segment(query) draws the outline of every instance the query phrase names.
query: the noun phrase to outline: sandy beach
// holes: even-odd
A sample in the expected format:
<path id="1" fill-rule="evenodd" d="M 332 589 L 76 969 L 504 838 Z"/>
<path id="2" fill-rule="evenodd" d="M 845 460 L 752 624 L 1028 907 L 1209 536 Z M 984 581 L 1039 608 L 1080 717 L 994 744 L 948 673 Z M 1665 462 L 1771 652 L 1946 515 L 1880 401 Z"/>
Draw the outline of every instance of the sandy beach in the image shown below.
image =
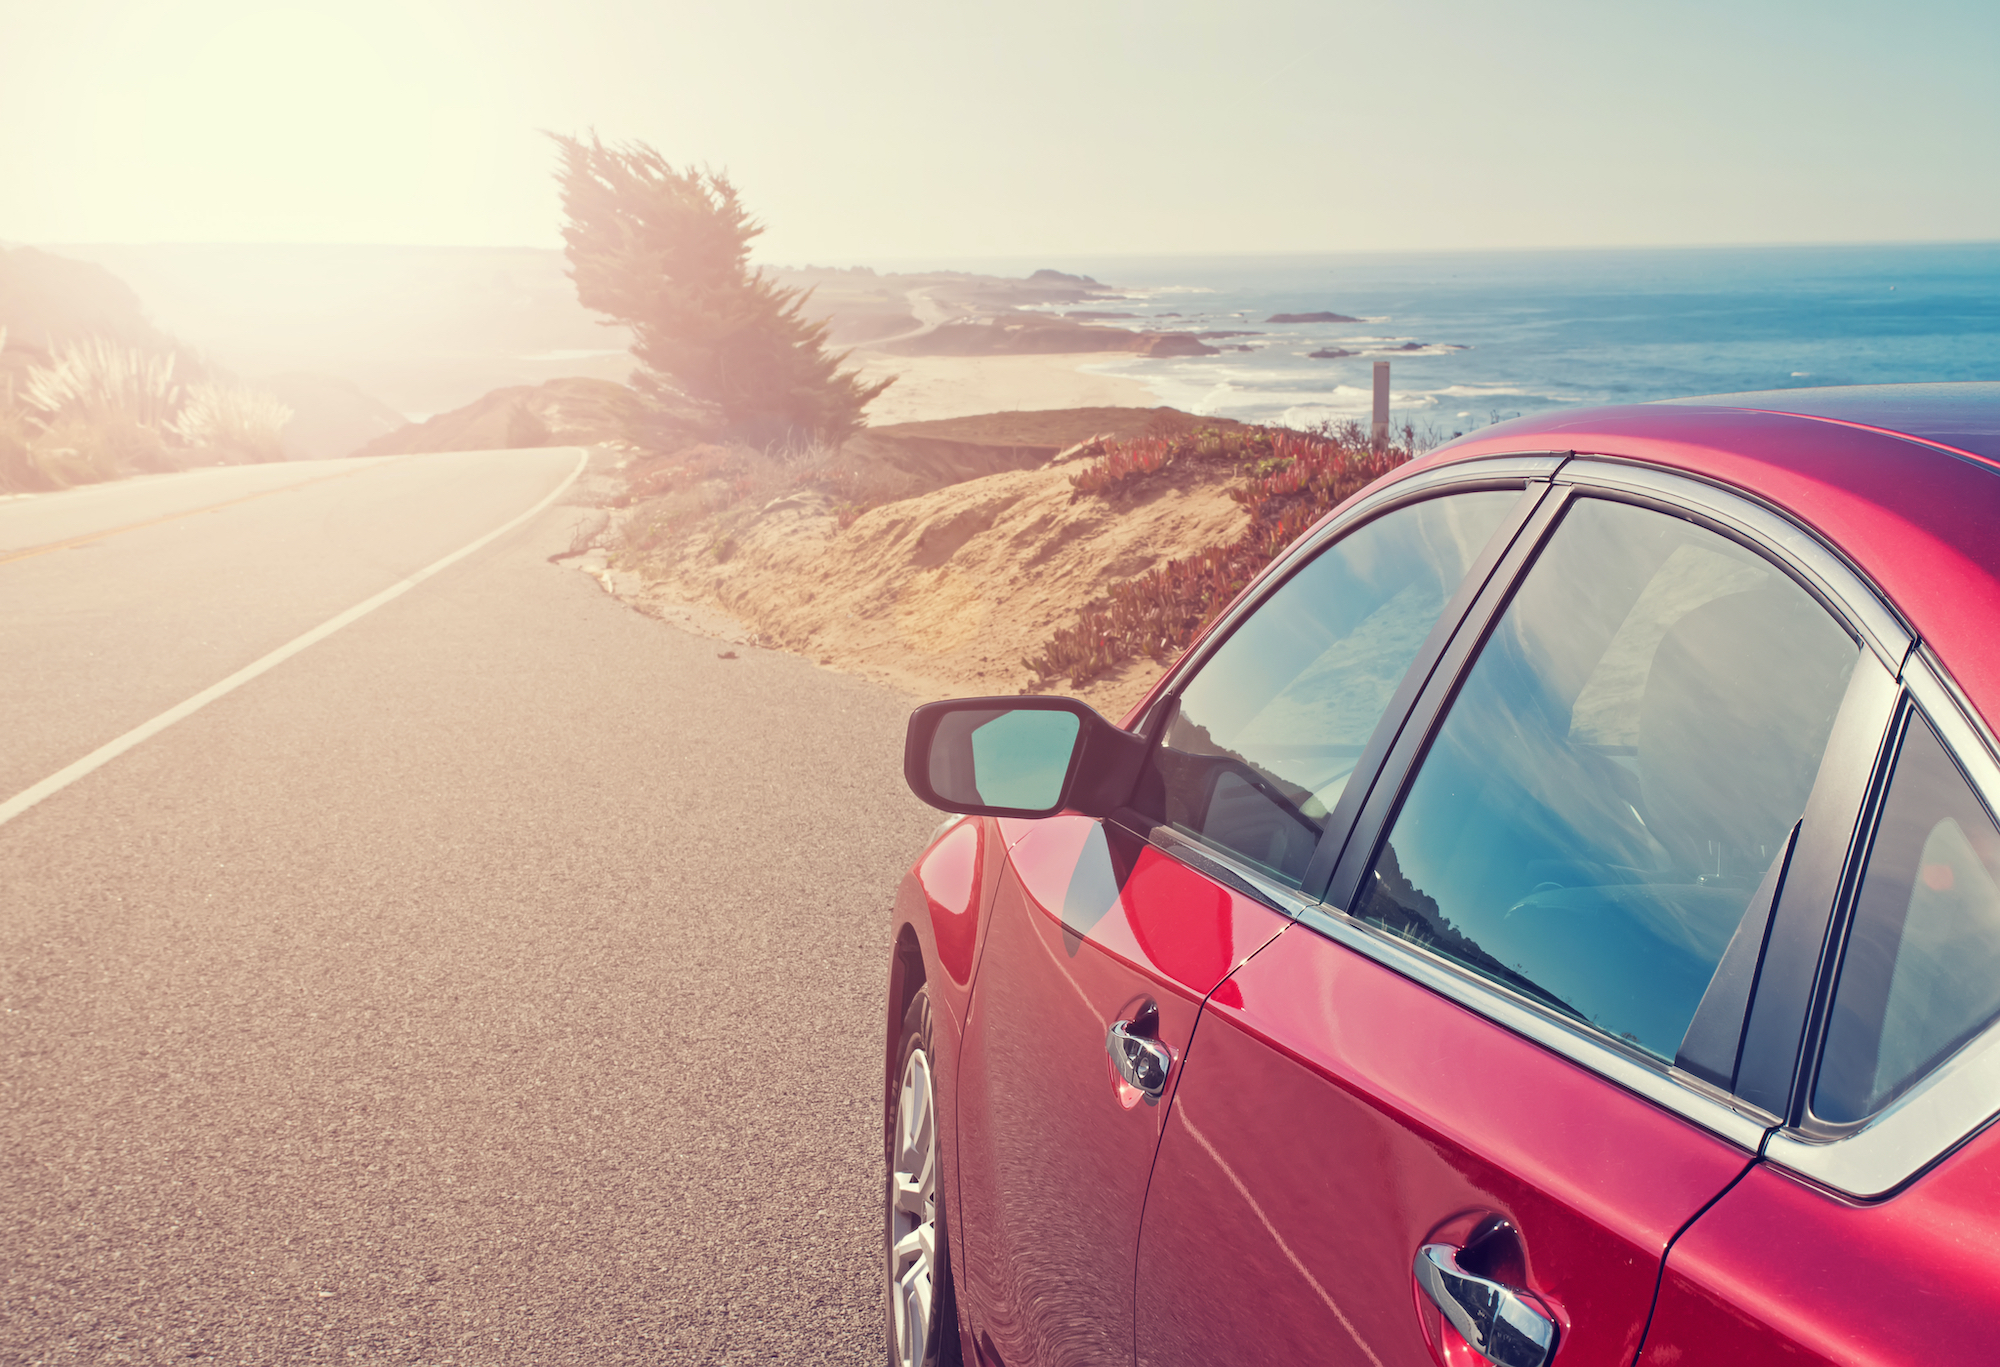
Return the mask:
<path id="1" fill-rule="evenodd" d="M 1104 363 L 1102 354 L 1042 354 L 974 357 L 949 356 L 915 357 L 856 351 L 849 362 L 872 380 L 895 374 L 898 381 L 868 407 L 867 417 L 872 426 L 1008 411 L 1124 406 L 1149 408 L 1159 402 L 1141 381 L 1118 375 L 1090 373 L 1084 367 Z"/>

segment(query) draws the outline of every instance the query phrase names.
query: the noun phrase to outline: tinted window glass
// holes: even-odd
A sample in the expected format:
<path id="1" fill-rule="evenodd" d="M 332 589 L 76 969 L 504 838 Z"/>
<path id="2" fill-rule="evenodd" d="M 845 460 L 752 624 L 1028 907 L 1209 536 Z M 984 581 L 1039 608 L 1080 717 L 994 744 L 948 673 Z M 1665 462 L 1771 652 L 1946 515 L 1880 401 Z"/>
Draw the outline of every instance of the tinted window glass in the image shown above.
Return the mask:
<path id="1" fill-rule="evenodd" d="M 1360 916 L 1671 1061 L 1753 892 L 1802 813 L 1859 647 L 1812 598 L 1769 563 L 1714 533 L 1656 512 L 1594 499 L 1571 507 L 1482 649 L 1420 767 L 1353 911 Z"/>
<path id="2" fill-rule="evenodd" d="M 2000 1013 L 2000 832 L 1926 721 L 1912 716 L 1857 898 L 1813 1101 L 1814 1114 L 1831 1122 L 1857 1121 L 1879 1110 Z"/>
<path id="3" fill-rule="evenodd" d="M 1469 567 L 1521 496 L 1516 491 L 1481 491 L 1441 497 L 1392 511 L 1351 532 L 1292 577 L 1239 626 L 1182 691 L 1140 802 L 1162 820 L 1256 862 L 1296 886 L 1360 754 L 1397 687 Z"/>

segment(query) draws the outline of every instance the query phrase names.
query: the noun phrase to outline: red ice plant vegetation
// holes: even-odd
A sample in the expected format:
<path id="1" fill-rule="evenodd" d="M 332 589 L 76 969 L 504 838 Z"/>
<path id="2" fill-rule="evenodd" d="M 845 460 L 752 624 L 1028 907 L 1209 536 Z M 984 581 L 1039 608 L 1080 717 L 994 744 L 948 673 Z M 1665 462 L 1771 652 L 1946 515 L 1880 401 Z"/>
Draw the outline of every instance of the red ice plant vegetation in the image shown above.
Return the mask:
<path id="1" fill-rule="evenodd" d="M 1348 496 L 1417 453 L 1418 435 L 1405 425 L 1397 443 L 1376 447 L 1355 423 L 1304 432 L 1276 427 L 1198 428 L 1180 434 L 1098 443 L 1103 455 L 1072 479 L 1076 497 L 1118 498 L 1158 479 L 1172 479 L 1176 471 L 1228 469 L 1244 477 L 1229 495 L 1250 510 L 1250 523 L 1236 542 L 1206 549 L 1109 588 L 1105 606 L 1083 610 L 1074 626 L 1057 630 L 1040 653 L 1023 661 L 1044 682 L 1066 677 L 1075 686 L 1086 685 L 1140 655 L 1161 663 L 1181 653 L 1228 604 L 1304 530 Z"/>

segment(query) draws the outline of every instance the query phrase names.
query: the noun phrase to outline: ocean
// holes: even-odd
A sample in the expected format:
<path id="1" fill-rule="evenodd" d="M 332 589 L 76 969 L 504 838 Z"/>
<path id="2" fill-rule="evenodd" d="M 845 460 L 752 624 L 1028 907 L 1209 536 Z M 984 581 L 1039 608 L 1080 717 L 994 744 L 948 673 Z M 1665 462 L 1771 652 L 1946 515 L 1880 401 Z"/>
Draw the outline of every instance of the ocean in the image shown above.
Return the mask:
<path id="1" fill-rule="evenodd" d="M 957 265 L 1015 275 L 1049 265 L 1117 286 L 1118 297 L 1075 307 L 1140 316 L 1103 322 L 1128 327 L 1251 334 L 1207 341 L 1245 349 L 1189 358 L 1123 358 L 1086 367 L 1140 379 L 1163 403 L 1198 413 L 1297 426 L 1369 416 L 1374 361 L 1391 361 L 1391 417 L 1443 438 L 1506 418 L 1557 408 L 1774 388 L 1909 381 L 2000 380 L 2000 243 L 1922 245 L 1645 249 L 1247 257 L 1132 258 Z M 1321 313 L 1351 315 L 1353 323 L 1270 324 L 1273 313 Z"/>

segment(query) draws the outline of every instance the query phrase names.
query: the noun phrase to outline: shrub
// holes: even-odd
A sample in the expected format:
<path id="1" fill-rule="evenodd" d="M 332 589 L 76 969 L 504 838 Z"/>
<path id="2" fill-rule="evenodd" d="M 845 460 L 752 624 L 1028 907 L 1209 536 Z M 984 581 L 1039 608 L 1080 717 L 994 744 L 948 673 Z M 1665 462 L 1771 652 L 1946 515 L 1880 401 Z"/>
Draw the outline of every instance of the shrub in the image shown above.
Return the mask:
<path id="1" fill-rule="evenodd" d="M 181 388 L 174 376 L 176 358 L 173 353 L 139 351 L 96 336 L 64 347 L 49 365 L 31 367 L 20 398 L 46 425 L 62 418 L 122 418 L 158 432 L 171 422 L 181 403 Z"/>
<path id="2" fill-rule="evenodd" d="M 165 471 L 176 467 L 173 454 L 156 430 L 118 414 L 76 414 L 59 417 L 30 436 L 26 444 L 27 487 L 50 489 L 119 478 L 136 473 Z"/>
<path id="3" fill-rule="evenodd" d="M 175 376 L 175 354 L 140 350 L 95 336 L 64 346 L 47 364 L 29 366 L 0 426 L 0 484 L 19 489 L 48 489 L 115 478 L 141 471 L 171 469 L 175 463 L 165 437 L 185 395 Z"/>
<path id="4" fill-rule="evenodd" d="M 55 487 L 33 456 L 32 442 L 35 432 L 23 414 L 10 406 L 0 405 L 0 493 L 36 491 Z"/>
<path id="5" fill-rule="evenodd" d="M 1105 607 L 1083 610 L 1074 626 L 1057 630 L 1039 654 L 1024 658 L 1024 664 L 1045 682 L 1063 677 L 1081 687 L 1140 655 L 1162 663 L 1182 652 L 1286 547 L 1325 513 L 1365 485 L 1416 454 L 1418 436 L 1406 425 L 1400 445 L 1373 447 L 1354 424 L 1305 432 L 1280 428 L 1200 429 L 1178 436 L 1105 443 L 1102 458 L 1073 478 L 1077 497 L 1109 495 L 1180 465 L 1230 466 L 1248 477 L 1230 495 L 1251 510 L 1250 524 L 1235 542 L 1196 553 L 1109 588 Z"/>
<path id="6" fill-rule="evenodd" d="M 1253 426 L 1195 426 L 1181 430 L 1120 441 L 1102 437 L 1089 444 L 1099 458 L 1071 478 L 1075 499 L 1093 495 L 1113 495 L 1142 488 L 1156 477 L 1186 471 L 1239 473 L 1283 463 L 1290 458 L 1276 448 L 1281 436 L 1326 440 L 1283 429 Z"/>
<path id="7" fill-rule="evenodd" d="M 294 411 L 273 395 L 241 387 L 204 383 L 191 386 L 171 430 L 188 443 L 221 460 L 236 463 L 279 461 L 285 458 L 279 435 Z"/>

